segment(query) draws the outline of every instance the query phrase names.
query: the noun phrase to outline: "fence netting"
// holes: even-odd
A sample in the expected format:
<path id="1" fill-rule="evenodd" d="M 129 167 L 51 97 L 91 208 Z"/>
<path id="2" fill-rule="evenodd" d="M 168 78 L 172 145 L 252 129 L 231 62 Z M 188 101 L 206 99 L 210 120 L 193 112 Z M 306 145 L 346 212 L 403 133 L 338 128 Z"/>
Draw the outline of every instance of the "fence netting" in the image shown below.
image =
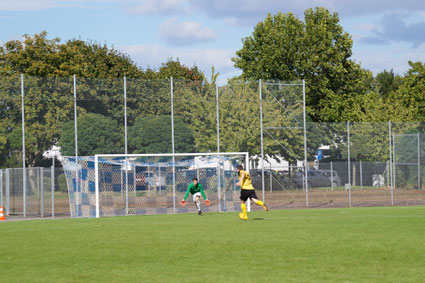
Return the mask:
<path id="1" fill-rule="evenodd" d="M 53 167 L 34 167 L 25 169 L 26 179 L 26 186 L 23 186 L 23 168 L 14 168 L 0 169 L 0 205 L 4 207 L 5 216 L 16 216 L 23 215 L 27 217 L 62 217 L 70 216 L 70 210 L 68 194 L 64 173 L 62 168 L 55 168 L 53 173 Z"/>
<path id="2" fill-rule="evenodd" d="M 303 104 L 304 82 L 245 81 L 231 78 L 225 85 L 219 86 L 214 82 L 177 79 L 143 79 L 127 78 L 105 79 L 72 77 L 66 78 L 47 78 L 15 75 L 0 78 L 0 136 L 1 200 L 6 212 L 15 215 L 42 216 L 71 214 L 69 199 L 82 197 L 78 188 L 71 196 L 67 184 L 67 173 L 63 172 L 61 156 L 74 156 L 79 163 L 78 156 L 92 156 L 96 154 L 143 154 L 201 152 L 249 152 L 251 175 L 258 196 L 268 202 L 271 208 L 368 206 L 379 205 L 404 205 L 425 204 L 423 177 L 425 173 L 425 123 L 365 122 L 317 123 Z M 160 209 L 169 209 L 170 201 L 166 197 L 171 187 L 161 186 L 154 191 L 149 184 L 145 193 L 163 197 Z M 135 213 L 131 205 L 142 205 L 142 199 L 126 199 L 126 195 L 120 195 L 114 203 L 126 203 L 125 213 Z M 177 189 L 172 193 L 179 194 L 180 186 L 187 181 L 177 169 L 173 181 Z M 171 174 L 169 167 L 147 170 L 146 175 Z M 137 182 L 138 177 L 127 173 L 116 179 Z M 128 184 L 129 196 L 137 196 L 139 192 Z M 82 214 L 84 207 L 71 207 L 76 216 Z M 25 142 L 25 170 L 23 164 L 23 142 Z M 51 192 L 52 175 L 54 179 L 53 196 Z M 201 170 L 198 177 L 210 174 Z M 221 175 L 231 174 L 215 169 Z M 56 165 L 51 174 L 53 160 Z M 263 148 L 264 160 L 260 159 Z M 83 176 L 73 176 L 79 180 Z"/>
<path id="3" fill-rule="evenodd" d="M 261 111 L 258 118 L 262 118 L 264 162 L 261 162 L 261 154 L 257 155 L 257 167 L 263 167 L 267 170 L 264 175 L 264 198 L 270 207 L 277 208 L 302 207 L 306 205 L 306 197 L 303 180 L 304 148 L 303 87 L 302 82 L 283 82 L 261 81 Z M 253 170 L 253 174 L 257 180 L 256 185 L 258 189 L 262 190 L 263 186 L 263 172 L 260 170 Z M 271 160 L 276 159 L 280 162 L 272 166 Z"/>

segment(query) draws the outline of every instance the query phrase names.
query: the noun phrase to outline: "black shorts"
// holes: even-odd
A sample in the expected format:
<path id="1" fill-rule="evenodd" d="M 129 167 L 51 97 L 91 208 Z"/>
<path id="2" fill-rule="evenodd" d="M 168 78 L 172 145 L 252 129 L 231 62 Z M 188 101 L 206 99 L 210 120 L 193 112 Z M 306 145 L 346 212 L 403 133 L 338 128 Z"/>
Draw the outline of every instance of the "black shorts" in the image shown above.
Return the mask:
<path id="1" fill-rule="evenodd" d="M 248 198 L 254 199 L 258 199 L 256 195 L 255 190 L 247 190 L 241 189 L 241 192 L 240 199 L 245 202 L 249 199 Z"/>

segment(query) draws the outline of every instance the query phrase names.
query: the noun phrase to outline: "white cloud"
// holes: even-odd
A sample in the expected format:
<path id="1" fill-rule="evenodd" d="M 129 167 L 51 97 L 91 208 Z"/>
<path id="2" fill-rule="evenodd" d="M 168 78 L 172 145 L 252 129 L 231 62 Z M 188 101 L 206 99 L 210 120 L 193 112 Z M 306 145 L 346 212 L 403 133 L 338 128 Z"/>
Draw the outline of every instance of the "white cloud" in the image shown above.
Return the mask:
<path id="1" fill-rule="evenodd" d="M 378 28 L 378 25 L 370 23 L 358 23 L 360 24 L 356 24 L 352 27 L 360 31 L 369 32 L 370 32 Z"/>
<path id="2" fill-rule="evenodd" d="M 393 42 L 405 42 L 410 43 L 413 47 L 417 48 L 421 44 L 425 42 L 425 21 L 415 22 L 411 23 L 406 20 L 403 14 L 397 13 L 390 13 L 382 17 L 380 25 L 372 29 L 371 32 L 372 36 L 365 36 L 359 40 L 364 43 L 377 44 L 387 44 Z"/>
<path id="3" fill-rule="evenodd" d="M 83 4 L 102 3 L 119 2 L 119 0 L 13 0 L 0 0 L 0 11 L 36 11 L 49 9 L 56 8 L 60 8 L 80 6 L 80 7 L 85 5 Z"/>
<path id="4" fill-rule="evenodd" d="M 196 43 L 206 42 L 214 40 L 217 38 L 216 34 L 210 29 L 202 26 L 200 23 L 192 21 L 187 21 L 179 22 L 177 18 L 173 18 L 161 24 L 159 32 L 161 38 L 165 40 L 169 45 L 174 45 L 181 46 L 190 45 Z"/>
<path id="5" fill-rule="evenodd" d="M 412 12 L 425 11 L 425 1 L 421 0 L 407 0 L 403 1 L 395 0 L 359 0 L 355 1 L 349 0 L 299 0 L 301 1 L 263 0 L 213 0 L 189 0 L 192 8 L 213 18 L 222 18 L 230 22 L 242 25 L 252 25 L 263 19 L 268 13 L 275 14 L 280 11 L 284 13 L 291 12 L 301 17 L 306 9 L 320 6 L 328 9 L 332 12 L 337 12 L 343 17 L 353 17 L 367 15 L 374 15 L 377 13 L 383 13 L 393 11 L 408 11 Z"/>
<path id="6" fill-rule="evenodd" d="M 233 19 L 238 23 L 255 23 L 262 19 L 269 12 L 274 14 L 280 11 L 285 13 L 292 12 L 297 15 L 301 16 L 306 9 L 321 6 L 333 11 L 337 11 L 340 15 L 350 17 L 354 16 L 371 15 L 382 12 L 398 11 L 425 12 L 425 1 L 421 0 L 406 0 L 402 1 L 398 0 L 359 0 L 355 1 L 349 0 L 300 0 L 296 1 L 282 0 L 182 0 L 92 0 L 0 0 L 0 11 L 14 11 L 39 10 L 58 7 L 64 7 L 95 3 L 122 3 L 127 10 L 134 13 L 139 13 L 147 15 L 155 14 L 166 15 L 175 15 L 191 11 L 195 11 L 203 13 L 215 18 Z"/>
<path id="7" fill-rule="evenodd" d="M 185 12 L 185 4 L 184 6 L 185 0 L 132 0 L 125 2 L 124 6 L 126 10 L 132 13 L 147 15 L 157 14 L 162 15 L 173 15 L 180 14 Z"/>
<path id="8" fill-rule="evenodd" d="M 375 74 L 383 71 L 384 69 L 387 70 L 393 69 L 395 73 L 402 75 L 406 73 L 409 68 L 408 62 L 409 60 L 415 62 L 420 61 L 425 62 L 425 53 L 422 52 L 425 48 L 425 44 L 420 45 L 418 48 L 410 48 L 405 44 L 397 44 L 390 47 L 383 48 L 379 48 L 379 52 L 374 49 L 373 50 L 365 49 L 353 52 L 353 57 L 356 61 L 360 62 L 362 67 L 371 70 Z"/>
<path id="9" fill-rule="evenodd" d="M 211 67 L 214 66 L 216 72 L 220 72 L 220 78 L 227 78 L 236 71 L 231 60 L 235 53 L 235 50 L 227 49 L 216 49 L 194 48 L 172 48 L 159 45 L 131 45 L 129 46 L 125 46 L 119 47 L 119 50 L 129 55 L 136 63 L 144 68 L 150 67 L 151 68 L 157 68 L 161 67 L 161 63 L 165 63 L 169 58 L 178 59 L 183 64 L 190 67 L 195 64 L 203 71 L 207 74 L 207 79 L 211 71 Z"/>

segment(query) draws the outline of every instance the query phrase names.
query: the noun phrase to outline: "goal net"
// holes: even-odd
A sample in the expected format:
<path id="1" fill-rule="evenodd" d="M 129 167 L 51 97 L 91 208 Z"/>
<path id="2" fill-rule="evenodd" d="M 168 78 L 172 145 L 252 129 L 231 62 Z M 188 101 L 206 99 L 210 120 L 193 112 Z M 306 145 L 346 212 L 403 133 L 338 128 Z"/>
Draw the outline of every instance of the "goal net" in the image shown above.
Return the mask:
<path id="1" fill-rule="evenodd" d="M 118 154 L 98 155 L 87 157 L 65 157 L 63 163 L 69 195 L 71 217 L 94 217 L 132 215 L 197 212 L 196 207 L 192 202 L 192 196 L 189 196 L 184 207 L 180 207 L 180 202 L 183 198 L 189 185 L 196 176 L 211 204 L 207 207 L 202 197 L 201 205 L 203 212 L 233 211 L 239 210 L 239 187 L 235 187 L 238 180 L 236 172 L 236 166 L 242 164 L 248 169 L 248 153 L 242 152 L 234 153 L 194 153 L 172 154 Z"/>

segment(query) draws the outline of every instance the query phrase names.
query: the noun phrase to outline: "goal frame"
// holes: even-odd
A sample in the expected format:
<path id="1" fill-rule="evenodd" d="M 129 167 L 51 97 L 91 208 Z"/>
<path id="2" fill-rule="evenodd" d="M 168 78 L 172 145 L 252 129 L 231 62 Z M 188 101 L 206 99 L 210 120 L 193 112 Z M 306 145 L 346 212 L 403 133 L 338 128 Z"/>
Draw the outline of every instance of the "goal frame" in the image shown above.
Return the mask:
<path id="1" fill-rule="evenodd" d="M 175 173 L 175 157 L 182 156 L 223 156 L 240 155 L 245 157 L 245 170 L 249 171 L 249 152 L 217 152 L 213 153 L 209 152 L 207 153 L 175 153 L 147 154 L 95 154 L 94 157 L 95 182 L 96 219 L 100 217 L 99 186 L 99 158 L 106 157 L 125 157 L 123 158 L 130 157 L 172 157 L 173 179 L 173 192 L 175 193 L 176 188 Z"/>

